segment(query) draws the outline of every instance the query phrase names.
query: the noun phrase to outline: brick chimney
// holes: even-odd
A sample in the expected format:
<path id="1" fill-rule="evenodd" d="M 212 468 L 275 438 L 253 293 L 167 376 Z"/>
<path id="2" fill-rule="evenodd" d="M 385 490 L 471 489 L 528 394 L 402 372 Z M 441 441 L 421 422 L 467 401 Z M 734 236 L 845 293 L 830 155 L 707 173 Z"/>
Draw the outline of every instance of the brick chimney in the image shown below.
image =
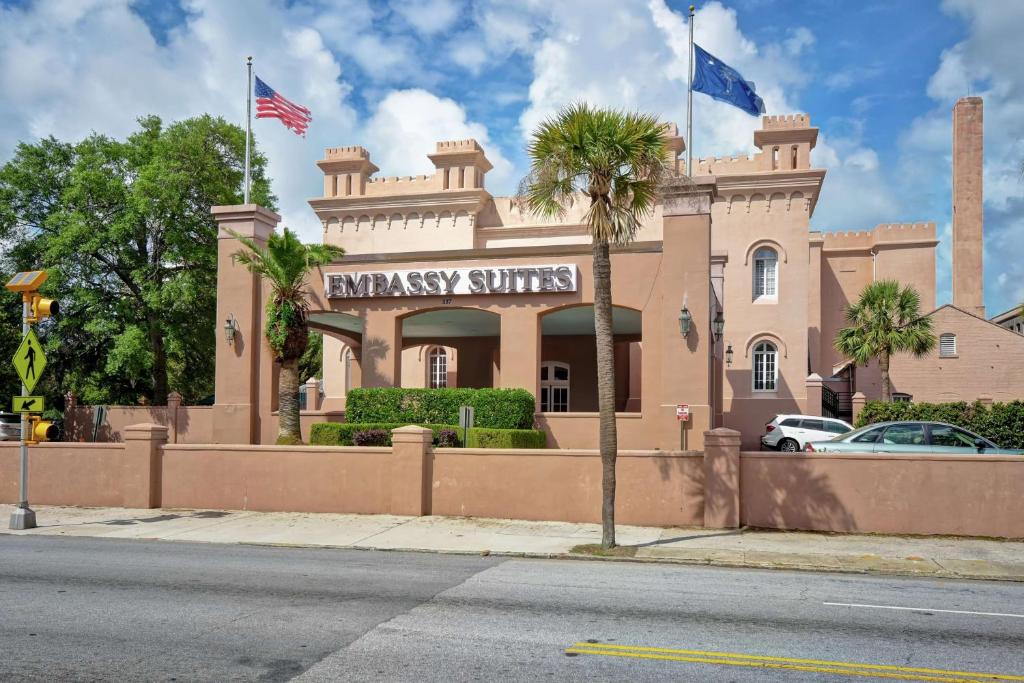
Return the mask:
<path id="1" fill-rule="evenodd" d="M 985 318 L 983 291 L 983 103 L 982 97 L 969 97 L 958 100 L 953 109 L 952 186 L 952 289 L 953 305 L 975 315 Z"/>

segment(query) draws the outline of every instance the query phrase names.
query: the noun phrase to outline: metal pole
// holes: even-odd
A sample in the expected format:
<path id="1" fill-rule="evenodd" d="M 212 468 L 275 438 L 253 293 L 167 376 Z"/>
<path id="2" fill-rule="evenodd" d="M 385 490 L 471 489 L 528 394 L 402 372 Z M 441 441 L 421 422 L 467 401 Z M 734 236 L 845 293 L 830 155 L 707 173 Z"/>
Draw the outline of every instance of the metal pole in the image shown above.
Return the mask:
<path id="1" fill-rule="evenodd" d="M 687 124 L 687 138 L 686 142 L 687 160 L 687 176 L 692 176 L 692 103 L 694 68 L 694 21 L 695 5 L 689 5 L 689 44 L 688 87 Z"/>
<path id="2" fill-rule="evenodd" d="M 35 512 L 30 509 L 28 501 L 28 447 L 26 442 L 29 436 L 29 422 L 27 418 L 27 413 L 22 412 L 21 417 L 20 477 L 19 490 L 19 502 L 10 519 L 9 528 L 13 530 L 22 530 L 36 528 Z M 28 334 L 30 326 L 27 320 L 30 314 L 28 298 L 23 295 L 23 324 L 22 328 L 23 338 Z M 21 391 L 21 396 L 28 396 L 27 387 L 22 382 Z"/>
<path id="3" fill-rule="evenodd" d="M 253 59 L 250 55 L 246 60 L 248 74 L 247 83 L 247 108 L 246 131 L 245 165 L 244 172 L 244 204 L 250 204 L 250 188 L 251 184 L 250 167 L 251 131 L 251 107 L 252 85 L 252 63 Z"/>

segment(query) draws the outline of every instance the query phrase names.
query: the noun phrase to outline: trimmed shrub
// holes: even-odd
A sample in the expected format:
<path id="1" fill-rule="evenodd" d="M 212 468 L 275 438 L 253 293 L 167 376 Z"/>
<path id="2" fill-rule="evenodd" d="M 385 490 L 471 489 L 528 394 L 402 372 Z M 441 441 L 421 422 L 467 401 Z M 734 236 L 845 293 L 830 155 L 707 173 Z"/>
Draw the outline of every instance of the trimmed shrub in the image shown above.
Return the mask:
<path id="1" fill-rule="evenodd" d="M 460 438 L 457 430 L 453 429 L 442 429 L 438 435 L 437 444 L 440 447 L 458 447 L 460 444 Z"/>
<path id="2" fill-rule="evenodd" d="M 423 389 L 395 388 L 356 388 L 348 392 L 346 404 L 346 419 L 353 423 L 450 424 L 458 424 L 460 406 L 467 405 L 474 408 L 476 427 L 498 429 L 529 429 L 534 425 L 535 399 L 531 393 L 523 389 L 465 388 Z"/>
<path id="3" fill-rule="evenodd" d="M 311 426 L 310 445 L 347 446 L 357 445 L 353 439 L 356 432 L 375 429 L 385 431 L 387 436 L 386 443 L 380 445 L 391 446 L 391 430 L 414 423 L 407 422 L 387 423 L 316 423 Z M 433 433 L 433 442 L 437 444 L 441 431 L 457 429 L 454 425 L 436 424 L 417 424 L 419 426 L 431 429 Z"/>
<path id="4" fill-rule="evenodd" d="M 471 448 L 486 448 L 505 449 L 509 448 L 538 449 L 546 448 L 546 433 L 540 430 L 524 429 L 502 429 L 470 428 L 467 440 L 467 446 Z"/>
<path id="5" fill-rule="evenodd" d="M 355 446 L 388 446 L 391 442 L 391 436 L 390 432 L 383 429 L 376 428 L 374 429 L 360 430 L 354 431 L 352 438 Z"/>
<path id="6" fill-rule="evenodd" d="M 965 402 L 941 403 L 918 403 L 867 401 L 856 422 L 857 427 L 877 422 L 892 421 L 929 421 L 944 422 L 959 426 L 991 440 L 1003 448 L 1024 449 L 1024 401 L 1017 400 L 1007 403 L 995 403 L 990 408 L 979 402 L 970 404 Z"/>

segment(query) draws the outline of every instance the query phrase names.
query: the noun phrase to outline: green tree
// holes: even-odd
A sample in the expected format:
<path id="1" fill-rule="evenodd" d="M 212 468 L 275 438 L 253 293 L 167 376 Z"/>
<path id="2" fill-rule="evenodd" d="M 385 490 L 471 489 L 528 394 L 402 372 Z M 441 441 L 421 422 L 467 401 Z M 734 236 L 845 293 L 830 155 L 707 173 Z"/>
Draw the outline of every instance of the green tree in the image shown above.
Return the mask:
<path id="1" fill-rule="evenodd" d="M 849 325 L 838 332 L 834 345 L 839 352 L 861 365 L 874 358 L 878 359 L 881 375 L 883 401 L 891 401 L 891 388 L 889 372 L 891 355 L 898 353 L 910 353 L 916 356 L 922 356 L 934 348 L 936 341 L 931 318 L 922 316 L 919 310 L 920 296 L 912 286 L 901 287 L 898 281 L 888 279 L 873 282 L 863 290 L 857 302 L 850 304 L 846 310 L 846 320 Z"/>
<path id="2" fill-rule="evenodd" d="M 14 157 L 0 169 L 0 238 L 9 245 L 2 262 L 8 272 L 42 267 L 50 272 L 44 291 L 61 302 L 61 315 L 45 327 L 49 367 L 45 383 L 53 395 L 73 389 L 86 402 L 109 403 L 164 402 L 171 385 L 189 401 L 210 394 L 213 389 L 217 252 L 217 226 L 210 213 L 211 205 L 240 203 L 245 146 L 244 130 L 219 118 L 202 116 L 164 126 L 158 116 L 139 118 L 139 130 L 122 142 L 96 133 L 75 144 L 50 138 L 18 145 Z M 253 201 L 272 206 L 274 202 L 265 173 L 265 157 L 253 153 Z"/>
<path id="3" fill-rule="evenodd" d="M 278 444 L 301 444 L 299 397 L 299 362 L 309 345 L 308 307 L 305 279 L 310 269 L 326 265 L 345 253 L 342 249 L 333 245 L 317 244 L 303 244 L 291 229 L 285 228 L 282 234 L 271 234 L 264 248 L 249 238 L 233 233 L 246 248 L 234 254 L 237 261 L 270 283 L 271 293 L 266 305 L 266 321 L 265 332 L 269 345 L 281 367 L 278 386 L 279 398 L 279 423 Z"/>
<path id="4" fill-rule="evenodd" d="M 323 336 L 320 332 L 310 331 L 308 346 L 299 361 L 299 380 L 300 384 L 304 383 L 311 378 L 322 379 L 323 357 Z"/>
<path id="5" fill-rule="evenodd" d="M 539 126 L 533 133 L 528 152 L 531 162 L 530 174 L 521 183 L 519 200 L 533 212 L 545 216 L 562 216 L 575 201 L 590 201 L 584 220 L 592 236 L 595 320 L 600 428 L 599 440 L 602 463 L 602 548 L 615 546 L 615 469 L 617 456 L 610 246 L 628 243 L 634 238 L 644 216 L 653 210 L 659 189 L 669 173 L 666 127 L 651 115 L 595 108 L 585 104 L 576 104 L 565 108 Z"/>

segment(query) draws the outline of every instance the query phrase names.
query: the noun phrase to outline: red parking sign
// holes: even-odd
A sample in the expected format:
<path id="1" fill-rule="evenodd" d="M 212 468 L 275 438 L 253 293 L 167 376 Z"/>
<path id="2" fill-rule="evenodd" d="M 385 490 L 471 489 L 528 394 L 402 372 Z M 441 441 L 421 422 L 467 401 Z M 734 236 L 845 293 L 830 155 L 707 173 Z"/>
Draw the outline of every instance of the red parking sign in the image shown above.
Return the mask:
<path id="1" fill-rule="evenodd" d="M 676 414 L 677 420 L 684 422 L 688 422 L 690 415 L 690 409 L 688 404 L 678 404 L 676 407 Z"/>

